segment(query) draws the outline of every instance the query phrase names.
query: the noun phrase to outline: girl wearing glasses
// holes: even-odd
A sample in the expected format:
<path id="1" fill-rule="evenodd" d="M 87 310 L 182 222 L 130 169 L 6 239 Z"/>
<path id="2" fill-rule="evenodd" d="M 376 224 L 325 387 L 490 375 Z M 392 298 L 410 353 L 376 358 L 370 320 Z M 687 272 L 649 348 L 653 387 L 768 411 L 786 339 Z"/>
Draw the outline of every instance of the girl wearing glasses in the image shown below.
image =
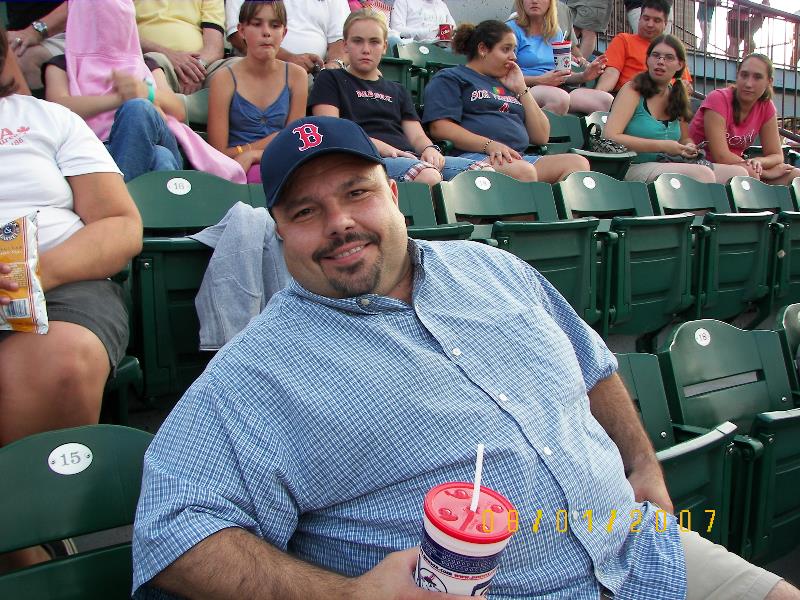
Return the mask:
<path id="1" fill-rule="evenodd" d="M 744 167 L 749 175 L 770 184 L 788 185 L 792 180 L 800 175 L 800 170 L 785 163 L 778 129 L 775 106 L 772 100 L 773 65 L 769 58 L 761 54 L 749 54 L 740 64 L 734 86 L 712 91 L 701 105 L 690 126 L 691 137 L 698 143 L 708 141 L 709 157 L 716 161 Z M 757 144 L 756 137 L 760 138 L 764 155 L 744 160 L 743 153 L 750 145 Z"/>
<path id="2" fill-rule="evenodd" d="M 680 79 L 685 68 L 686 56 L 682 43 L 673 35 L 660 35 L 651 42 L 647 51 L 647 69 L 621 88 L 613 104 L 604 133 L 606 137 L 623 144 L 638 153 L 625 178 L 629 180 L 651 182 L 663 173 L 677 173 L 686 175 L 703 182 L 726 182 L 733 176 L 746 174 L 742 166 L 711 164 L 707 161 L 697 162 L 701 157 L 697 147 L 689 135 L 688 121 L 691 117 L 689 101 L 686 89 Z"/>

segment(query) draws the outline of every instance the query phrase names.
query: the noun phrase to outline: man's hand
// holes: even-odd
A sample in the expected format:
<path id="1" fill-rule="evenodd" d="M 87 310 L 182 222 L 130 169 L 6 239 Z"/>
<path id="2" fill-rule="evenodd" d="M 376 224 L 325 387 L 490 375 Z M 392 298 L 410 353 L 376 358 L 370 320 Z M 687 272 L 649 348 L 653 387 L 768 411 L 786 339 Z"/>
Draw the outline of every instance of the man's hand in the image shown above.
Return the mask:
<path id="1" fill-rule="evenodd" d="M 313 53 L 302 53 L 300 54 L 292 54 L 286 59 L 290 62 L 297 64 L 303 68 L 309 73 L 315 70 L 315 67 L 323 68 L 324 62 L 321 57 Z"/>
<path id="2" fill-rule="evenodd" d="M 14 291 L 18 290 L 19 287 L 17 283 L 9 277 L 4 277 L 4 275 L 8 275 L 12 272 L 11 266 L 5 263 L 0 263 L 0 305 L 7 305 L 11 302 L 11 298 L 3 294 L 2 290 Z"/>
<path id="3" fill-rule="evenodd" d="M 635 500 L 638 502 L 649 501 L 670 513 L 674 513 L 674 507 L 668 493 L 661 468 L 657 461 L 649 461 L 633 469 L 628 476 L 628 480 L 632 487 L 635 495 Z"/>
<path id="4" fill-rule="evenodd" d="M 184 87 L 196 85 L 196 89 L 200 88 L 206 76 L 206 70 L 200 62 L 197 53 L 169 50 L 165 50 L 166 55 L 173 67 L 179 80 L 181 81 L 183 89 Z"/>
<path id="5" fill-rule="evenodd" d="M 418 546 L 403 551 L 391 553 L 371 570 L 353 580 L 353 599 L 358 600 L 467 600 L 467 596 L 444 594 L 423 590 L 415 585 L 413 576 L 419 551 Z"/>
<path id="6" fill-rule="evenodd" d="M 16 56 L 20 57 L 24 54 L 28 47 L 39 45 L 42 41 L 42 36 L 30 26 L 22 30 L 12 31 L 7 31 L 7 37 L 10 49 L 15 52 Z"/>

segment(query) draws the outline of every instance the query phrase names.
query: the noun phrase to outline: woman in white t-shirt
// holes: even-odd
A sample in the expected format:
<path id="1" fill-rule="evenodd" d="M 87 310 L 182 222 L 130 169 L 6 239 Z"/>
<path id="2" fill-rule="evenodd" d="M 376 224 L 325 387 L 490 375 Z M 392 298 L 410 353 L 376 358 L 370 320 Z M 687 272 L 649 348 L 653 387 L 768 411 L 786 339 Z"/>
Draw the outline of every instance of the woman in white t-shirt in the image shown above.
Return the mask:
<path id="1" fill-rule="evenodd" d="M 118 169 L 105 148 L 82 119 L 67 108 L 17 93 L 14 81 L 0 80 L 0 223 L 5 224 L 20 217 L 38 213 L 39 235 L 39 271 L 46 299 L 50 330 L 44 334 L 0 330 L 0 447 L 37 432 L 98 422 L 104 386 L 110 373 L 124 354 L 128 338 L 128 316 L 120 285 L 106 279 L 119 272 L 142 247 L 142 222 Z M 9 292 L 19 289 L 8 264 L 0 262 L 0 326 L 4 323 L 10 302 Z M 37 547 L 6 555 L 3 562 L 16 566 L 30 565 L 50 558 L 43 548 Z M 4 73 L 8 46 L 6 34 L 0 26 L 0 72 Z"/>

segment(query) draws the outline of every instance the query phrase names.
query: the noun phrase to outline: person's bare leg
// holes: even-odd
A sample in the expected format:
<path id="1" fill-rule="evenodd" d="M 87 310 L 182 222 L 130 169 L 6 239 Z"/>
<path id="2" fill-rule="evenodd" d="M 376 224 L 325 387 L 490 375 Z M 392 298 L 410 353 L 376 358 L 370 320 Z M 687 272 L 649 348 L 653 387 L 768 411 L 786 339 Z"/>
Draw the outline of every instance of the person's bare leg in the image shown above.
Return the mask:
<path id="1" fill-rule="evenodd" d="M 793 179 L 800 177 L 800 169 L 794 167 L 790 169 L 787 168 L 788 166 L 784 164 L 780 164 L 775 167 L 763 171 L 761 176 L 763 182 L 773 185 L 790 185 Z"/>
<path id="2" fill-rule="evenodd" d="M 580 112 L 590 114 L 597 111 L 608 112 L 614 99 L 612 95 L 601 90 L 586 88 L 578 88 L 569 93 L 570 103 L 570 112 Z"/>
<path id="3" fill-rule="evenodd" d="M 27 83 L 30 89 L 40 89 L 44 86 L 41 77 L 41 67 L 43 63 L 50 59 L 52 55 L 48 49 L 40 45 L 36 45 L 27 48 L 23 55 L 17 59 Z"/>
<path id="4" fill-rule="evenodd" d="M 54 321 L 46 335 L 23 333 L 13 334 L 0 343 L 0 447 L 33 433 L 62 428 L 97 423 L 105 384 L 110 370 L 108 355 L 101 341 L 89 330 L 76 324 Z"/>
<path id="5" fill-rule="evenodd" d="M 717 163 L 714 163 L 713 168 L 714 176 L 716 183 L 726 184 L 733 176 L 747 176 L 747 171 L 743 166 Z"/>
<path id="6" fill-rule="evenodd" d="M 558 87 L 546 85 L 536 85 L 530 88 L 532 95 L 541 109 L 550 111 L 555 114 L 562 115 L 566 114 L 570 107 L 570 94 Z"/>
<path id="7" fill-rule="evenodd" d="M 47 334 L 16 333 L 0 342 L 0 447 L 37 432 L 96 423 L 98 422 L 104 386 L 110 371 L 108 355 L 101 341 L 89 330 L 76 324 L 53 321 Z M 49 560 L 51 556 L 40 546 L 0 555 L 0 571 L 21 568 Z"/>
<path id="8" fill-rule="evenodd" d="M 579 171 L 590 171 L 590 166 L 588 160 L 582 156 L 575 154 L 563 154 L 542 156 L 534 165 L 538 180 L 550 183 L 555 183 L 562 180 L 572 173 Z"/>
<path id="9" fill-rule="evenodd" d="M 524 160 L 515 160 L 511 162 L 504 162 L 500 165 L 494 165 L 494 167 L 497 172 L 503 173 L 520 181 L 527 182 L 537 181 L 537 172 L 533 165 Z"/>

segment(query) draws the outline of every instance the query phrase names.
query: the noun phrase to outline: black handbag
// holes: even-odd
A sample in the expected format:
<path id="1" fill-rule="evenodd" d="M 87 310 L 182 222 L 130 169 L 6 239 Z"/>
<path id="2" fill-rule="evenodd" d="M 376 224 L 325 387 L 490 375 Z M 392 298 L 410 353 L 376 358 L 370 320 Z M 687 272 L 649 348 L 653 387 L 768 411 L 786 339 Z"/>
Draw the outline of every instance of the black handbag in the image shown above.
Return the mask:
<path id="1" fill-rule="evenodd" d="M 709 167 L 713 169 L 713 165 L 707 158 L 704 150 L 700 149 L 695 157 L 691 158 L 687 158 L 681 155 L 673 155 L 662 152 L 657 154 L 657 162 L 670 163 L 677 163 L 696 164 Z"/>
<path id="2" fill-rule="evenodd" d="M 588 150 L 593 152 L 611 154 L 619 154 L 628 153 L 629 149 L 625 145 L 601 136 L 601 128 L 595 123 L 591 123 L 588 127 L 588 137 L 587 142 Z"/>

